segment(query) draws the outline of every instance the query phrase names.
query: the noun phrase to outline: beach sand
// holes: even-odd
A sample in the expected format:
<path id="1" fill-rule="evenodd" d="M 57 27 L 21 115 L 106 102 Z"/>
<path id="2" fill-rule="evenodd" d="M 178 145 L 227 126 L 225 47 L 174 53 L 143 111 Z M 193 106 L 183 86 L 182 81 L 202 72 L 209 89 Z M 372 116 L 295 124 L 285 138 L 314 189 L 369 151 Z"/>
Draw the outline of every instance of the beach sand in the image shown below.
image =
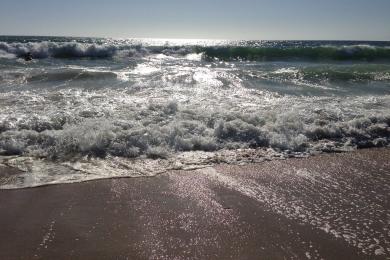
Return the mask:
<path id="1" fill-rule="evenodd" d="M 299 159 L 275 160 L 257 164 L 240 165 L 220 165 L 210 168 L 191 171 L 174 171 L 149 178 L 134 178 L 112 179 L 18 190 L 0 190 L 0 259 L 322 259 L 390 259 L 390 201 L 390 149 L 368 149 L 342 154 L 328 154 Z M 13 175 L 9 168 L 0 168 L 0 175 Z"/>

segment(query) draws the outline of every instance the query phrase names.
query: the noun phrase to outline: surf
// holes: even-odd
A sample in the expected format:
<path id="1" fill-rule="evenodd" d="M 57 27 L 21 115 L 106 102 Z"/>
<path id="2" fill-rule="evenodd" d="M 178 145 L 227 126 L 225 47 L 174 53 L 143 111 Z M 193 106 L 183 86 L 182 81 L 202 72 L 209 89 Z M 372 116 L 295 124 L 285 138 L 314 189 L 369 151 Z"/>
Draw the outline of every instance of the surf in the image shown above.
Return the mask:
<path id="1" fill-rule="evenodd" d="M 325 153 L 346 152 L 367 147 L 388 147 L 390 143 L 390 91 L 389 86 L 390 64 L 386 60 L 389 43 L 383 42 L 212 41 L 205 42 L 193 41 L 188 43 L 169 41 L 115 39 L 30 37 L 0 37 L 0 130 L 0 163 L 21 170 L 21 175 L 0 188 L 15 188 L 67 182 L 76 182 L 100 178 L 149 176 L 173 169 L 195 169 L 223 163 L 236 164 L 293 157 L 302 157 Z M 30 51 L 32 61 L 26 61 L 21 57 Z"/>

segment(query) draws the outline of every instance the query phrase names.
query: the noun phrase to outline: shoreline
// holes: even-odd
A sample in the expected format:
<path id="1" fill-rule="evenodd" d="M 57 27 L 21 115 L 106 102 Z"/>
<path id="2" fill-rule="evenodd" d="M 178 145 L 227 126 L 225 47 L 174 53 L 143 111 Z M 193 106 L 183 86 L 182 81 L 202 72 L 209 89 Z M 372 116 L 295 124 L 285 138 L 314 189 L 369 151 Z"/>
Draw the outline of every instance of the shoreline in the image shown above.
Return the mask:
<path id="1" fill-rule="evenodd" d="M 0 258 L 5 259 L 172 259 L 288 259 L 387 259 L 390 255 L 389 223 L 390 207 L 388 195 L 390 191 L 390 148 L 358 150 L 346 153 L 324 154 L 303 158 L 293 158 L 242 165 L 217 165 L 213 167 L 190 171 L 172 171 L 149 178 L 117 178 L 88 181 L 80 183 L 51 185 L 13 190 L 0 190 Z"/>
<path id="2" fill-rule="evenodd" d="M 147 178 L 153 178 L 157 176 L 167 174 L 170 172 L 190 172 L 209 168 L 213 168 L 221 166 L 235 166 L 239 167 L 241 166 L 256 165 L 272 161 L 297 160 L 312 158 L 312 157 L 332 155 L 351 153 L 368 150 L 390 150 L 390 147 L 374 147 L 372 148 L 362 148 L 354 150 L 342 150 L 326 151 L 319 153 L 305 154 L 296 156 L 287 154 L 277 153 L 269 155 L 263 154 L 257 158 L 249 160 L 241 160 L 245 159 L 245 155 L 239 155 L 243 157 L 242 159 L 230 162 L 224 161 L 216 162 L 212 162 L 209 164 L 198 164 L 191 165 L 188 169 L 187 167 L 181 168 L 169 168 L 169 167 L 154 174 L 149 175 L 145 174 L 135 175 L 116 175 L 109 177 L 101 176 L 88 179 L 83 179 L 75 181 L 51 182 L 40 184 L 35 184 L 31 186 L 27 186 L 4 188 L 1 185 L 7 185 L 8 183 L 7 177 L 17 177 L 17 175 L 22 175 L 29 172 L 20 169 L 15 166 L 11 166 L 6 163 L 0 163 L 0 191 L 3 190 L 15 190 L 32 189 L 50 186 L 65 185 L 70 184 L 85 183 L 97 181 L 118 179 Z M 79 171 L 87 174 L 90 172 L 73 168 L 69 168 L 69 171 L 73 170 L 77 172 Z M 260 153 L 264 153 L 264 150 L 254 150 Z"/>

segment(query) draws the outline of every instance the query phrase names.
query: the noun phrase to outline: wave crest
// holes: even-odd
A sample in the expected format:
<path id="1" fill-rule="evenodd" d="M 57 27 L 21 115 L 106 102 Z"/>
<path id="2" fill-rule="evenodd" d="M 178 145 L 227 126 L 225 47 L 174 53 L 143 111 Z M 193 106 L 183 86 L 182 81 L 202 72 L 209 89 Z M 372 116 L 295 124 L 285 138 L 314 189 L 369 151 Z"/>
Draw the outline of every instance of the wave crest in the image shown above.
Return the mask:
<path id="1" fill-rule="evenodd" d="M 213 47 L 205 48 L 204 51 L 206 59 L 211 60 L 217 59 L 226 61 L 237 60 L 264 61 L 284 61 L 299 60 L 324 61 L 328 60 L 333 61 L 345 61 L 352 60 L 365 61 L 386 60 L 390 60 L 390 48 L 386 47 L 377 47 L 366 45 L 355 45 L 353 46 L 335 47 L 331 46 L 311 47 L 278 48 L 266 47 Z"/>
<path id="2" fill-rule="evenodd" d="M 85 57 L 100 58 L 106 58 L 111 57 L 115 54 L 118 49 L 115 45 L 84 44 L 74 42 L 64 43 L 44 42 L 18 43 L 10 43 L 0 42 L 0 50 L 9 54 L 13 54 L 16 57 L 24 57 L 27 53 L 31 53 L 34 58 L 45 58 L 49 57 L 60 58 L 81 58 Z"/>
<path id="3" fill-rule="evenodd" d="M 43 41 L 41 42 L 16 42 L 12 43 L 0 42 L 0 57 L 6 58 L 17 57 L 24 57 L 27 53 L 31 53 L 35 59 L 46 58 L 50 57 L 57 58 L 110 58 L 115 56 L 122 52 L 129 57 L 142 57 L 152 54 L 157 54 L 185 56 L 191 54 L 203 54 L 206 61 L 220 60 L 231 61 L 239 60 L 262 61 L 308 60 L 317 61 L 325 60 L 338 61 L 363 61 L 390 60 L 390 48 L 367 45 L 329 46 L 326 45 L 314 47 L 307 46 L 293 47 L 225 46 L 199 46 L 195 45 L 181 46 L 148 46 L 118 43 L 91 43 L 69 42 L 57 42 Z"/>

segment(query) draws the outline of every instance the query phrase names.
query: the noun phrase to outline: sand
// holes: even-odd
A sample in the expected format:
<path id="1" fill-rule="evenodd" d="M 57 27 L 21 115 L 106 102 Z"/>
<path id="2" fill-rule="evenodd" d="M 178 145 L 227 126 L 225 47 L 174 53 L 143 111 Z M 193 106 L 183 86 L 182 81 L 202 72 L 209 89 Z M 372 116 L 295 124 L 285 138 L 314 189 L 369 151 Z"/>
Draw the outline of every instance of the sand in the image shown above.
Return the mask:
<path id="1" fill-rule="evenodd" d="M 238 166 L 220 165 L 210 168 L 192 171 L 174 171 L 150 178 L 109 179 L 75 184 L 57 185 L 28 189 L 0 191 L 0 259 L 321 259 L 390 259 L 390 149 L 369 149 L 343 154 L 328 154 L 302 159 L 290 159 Z M 11 169 L 0 168 L 0 175 L 12 175 Z"/>

